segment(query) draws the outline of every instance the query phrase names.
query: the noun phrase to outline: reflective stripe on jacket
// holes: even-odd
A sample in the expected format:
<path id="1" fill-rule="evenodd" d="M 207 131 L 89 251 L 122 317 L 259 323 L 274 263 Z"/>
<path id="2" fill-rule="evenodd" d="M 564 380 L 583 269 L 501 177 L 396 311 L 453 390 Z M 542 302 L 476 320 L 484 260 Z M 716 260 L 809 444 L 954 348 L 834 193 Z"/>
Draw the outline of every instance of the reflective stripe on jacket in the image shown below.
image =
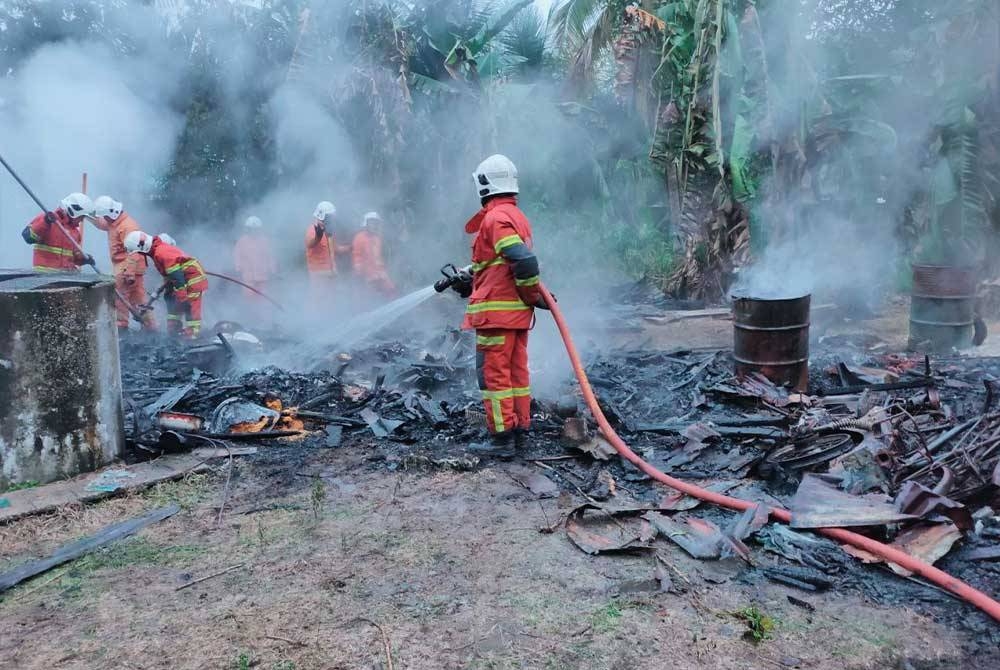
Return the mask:
<path id="1" fill-rule="evenodd" d="M 473 290 L 462 325 L 462 329 L 509 329 L 518 330 L 531 328 L 533 317 L 533 307 L 522 301 L 511 263 L 501 255 L 506 248 L 521 244 L 530 249 L 532 245 L 532 233 L 530 223 L 518 207 L 515 198 L 511 196 L 500 196 L 489 201 L 466 225 L 467 232 L 476 234 L 472 247 L 473 281 Z"/>
<path id="2" fill-rule="evenodd" d="M 56 224 L 45 223 L 45 214 L 43 213 L 32 219 L 25 232 L 25 240 L 33 244 L 33 267 L 36 272 L 77 272 L 79 263 L 82 257 L 73 243 Z M 54 213 L 58 222 L 63 226 L 71 238 L 82 245 L 82 226 L 71 222 L 63 209 L 59 208 Z"/>
<path id="3" fill-rule="evenodd" d="M 200 262 L 177 247 L 167 244 L 157 237 L 153 242 L 149 255 L 158 271 L 169 283 L 171 289 L 175 292 L 186 292 L 192 299 L 208 288 L 208 281 Z"/>

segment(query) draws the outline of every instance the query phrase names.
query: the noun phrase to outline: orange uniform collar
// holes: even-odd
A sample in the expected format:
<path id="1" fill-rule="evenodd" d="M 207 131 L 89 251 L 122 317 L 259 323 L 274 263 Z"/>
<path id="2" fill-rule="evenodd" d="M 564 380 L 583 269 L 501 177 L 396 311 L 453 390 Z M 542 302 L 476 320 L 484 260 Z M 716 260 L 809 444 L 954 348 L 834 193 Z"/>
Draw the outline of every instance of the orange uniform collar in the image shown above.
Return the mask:
<path id="1" fill-rule="evenodd" d="M 465 232 L 469 234 L 474 234 L 478 232 L 487 213 L 494 208 L 502 204 L 517 204 L 517 200 L 515 196 L 503 196 L 496 197 L 487 202 L 473 217 L 469 219 L 465 225 Z"/>

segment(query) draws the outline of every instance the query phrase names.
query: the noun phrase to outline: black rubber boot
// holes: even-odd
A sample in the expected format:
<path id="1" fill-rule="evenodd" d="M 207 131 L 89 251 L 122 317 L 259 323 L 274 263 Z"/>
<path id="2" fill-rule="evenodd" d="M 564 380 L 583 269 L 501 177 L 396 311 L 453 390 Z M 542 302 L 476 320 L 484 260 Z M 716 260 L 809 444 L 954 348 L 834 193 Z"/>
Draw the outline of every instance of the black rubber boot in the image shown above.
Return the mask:
<path id="1" fill-rule="evenodd" d="M 526 450 L 529 445 L 529 430 L 522 428 L 517 428 L 512 431 L 513 433 L 514 448 L 517 452 L 522 453 Z"/>
<path id="2" fill-rule="evenodd" d="M 502 460 L 509 460 L 515 456 L 514 442 L 515 436 L 511 430 L 506 432 L 491 434 L 487 441 L 470 444 L 468 448 L 469 453 L 482 457 L 496 458 Z"/>

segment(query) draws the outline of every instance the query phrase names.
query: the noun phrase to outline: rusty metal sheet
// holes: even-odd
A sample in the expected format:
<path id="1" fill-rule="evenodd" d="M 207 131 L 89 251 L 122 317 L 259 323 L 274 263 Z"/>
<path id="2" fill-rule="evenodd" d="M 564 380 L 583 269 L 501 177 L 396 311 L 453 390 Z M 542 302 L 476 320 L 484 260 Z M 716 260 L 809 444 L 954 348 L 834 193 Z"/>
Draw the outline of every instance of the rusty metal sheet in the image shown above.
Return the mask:
<path id="1" fill-rule="evenodd" d="M 933 564 L 948 553 L 956 542 L 962 537 L 962 532 L 953 524 L 924 524 L 916 525 L 901 532 L 890 545 L 912 556 L 928 563 Z M 889 567 L 895 572 L 903 576 L 908 576 L 912 573 L 893 563 L 888 563 Z"/>
<path id="2" fill-rule="evenodd" d="M 728 555 L 738 554 L 745 559 L 745 547 L 740 548 L 712 522 L 694 517 L 686 517 L 676 520 L 656 512 L 649 512 L 642 516 L 648 521 L 664 536 L 676 544 L 694 558 L 705 559 L 718 559 Z"/>
<path id="3" fill-rule="evenodd" d="M 618 518 L 636 513 L 641 510 L 631 510 L 623 512 L 611 512 L 591 504 L 585 504 L 571 511 L 567 516 L 565 527 L 568 538 L 580 549 L 586 553 L 593 555 L 603 553 L 649 551 L 651 546 L 642 542 L 639 538 L 643 533 L 639 525 L 622 523 Z M 598 514 L 586 516 L 587 510 L 599 510 Z"/>
<path id="4" fill-rule="evenodd" d="M 560 491 L 558 486 L 549 478 L 528 468 L 512 466 L 508 469 L 508 473 L 515 481 L 533 494 L 538 498 L 550 498 L 557 497 Z"/>
<path id="5" fill-rule="evenodd" d="M 814 474 L 806 474 L 789 506 L 792 516 L 790 525 L 794 528 L 850 527 L 879 525 L 915 519 L 914 515 L 900 512 L 897 508 L 887 497 L 880 494 L 854 495 L 842 491 L 835 486 L 836 479 Z"/>
<path id="6" fill-rule="evenodd" d="M 971 514 L 966 506 L 942 495 L 936 493 L 925 486 L 914 481 L 908 481 L 901 488 L 895 499 L 896 506 L 902 512 L 908 513 L 920 518 L 927 518 L 937 516 L 946 517 L 962 530 L 968 530 L 974 527 Z"/>

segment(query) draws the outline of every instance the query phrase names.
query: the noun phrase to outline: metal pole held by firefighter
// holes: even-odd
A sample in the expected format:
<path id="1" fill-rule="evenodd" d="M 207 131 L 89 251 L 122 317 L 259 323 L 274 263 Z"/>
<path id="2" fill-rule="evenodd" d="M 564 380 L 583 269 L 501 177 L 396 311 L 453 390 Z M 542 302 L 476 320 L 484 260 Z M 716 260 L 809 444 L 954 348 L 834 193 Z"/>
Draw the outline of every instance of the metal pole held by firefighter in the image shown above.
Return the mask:
<path id="1" fill-rule="evenodd" d="M 73 245 L 79 253 L 83 255 L 87 265 L 89 265 L 95 273 L 102 274 L 97 267 L 93 257 L 85 253 L 82 247 L 54 217 L 50 211 L 21 178 L 9 163 L 0 154 L 0 162 L 3 166 L 27 194 L 46 215 L 48 220 L 56 226 Z M 134 317 L 141 320 L 143 313 L 137 310 L 116 287 L 115 292 L 117 297 L 127 308 Z"/>

